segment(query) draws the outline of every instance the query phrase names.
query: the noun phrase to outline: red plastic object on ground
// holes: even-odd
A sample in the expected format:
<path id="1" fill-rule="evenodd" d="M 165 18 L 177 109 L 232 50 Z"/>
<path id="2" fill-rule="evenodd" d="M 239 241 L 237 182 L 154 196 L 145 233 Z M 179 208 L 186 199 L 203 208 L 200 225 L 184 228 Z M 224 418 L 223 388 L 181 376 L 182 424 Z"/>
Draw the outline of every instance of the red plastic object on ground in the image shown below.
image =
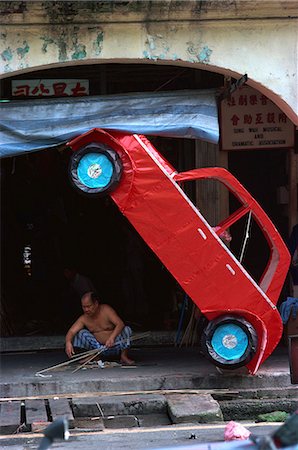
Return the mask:
<path id="1" fill-rule="evenodd" d="M 277 230 L 261 207 L 235 177 L 223 168 L 206 168 L 177 173 L 144 136 L 125 134 L 121 132 L 94 129 L 70 141 L 68 145 L 74 150 L 69 171 L 74 184 L 81 192 L 92 195 L 110 195 L 122 213 L 130 222 L 209 321 L 208 325 L 203 334 L 203 346 L 208 357 L 218 366 L 231 369 L 245 365 L 252 375 L 272 352 L 280 340 L 283 326 L 276 304 L 290 264 L 290 255 Z M 219 237 L 233 224 L 249 213 L 261 229 L 269 245 L 270 259 L 258 285 Z M 182 190 L 180 183 L 187 181 L 208 178 L 219 180 L 231 191 L 242 206 L 214 229 L 206 220 Z"/>
<path id="2" fill-rule="evenodd" d="M 248 439 L 251 433 L 250 431 L 241 424 L 237 422 L 231 421 L 226 424 L 224 432 L 224 437 L 225 441 L 240 440 L 244 440 Z"/>

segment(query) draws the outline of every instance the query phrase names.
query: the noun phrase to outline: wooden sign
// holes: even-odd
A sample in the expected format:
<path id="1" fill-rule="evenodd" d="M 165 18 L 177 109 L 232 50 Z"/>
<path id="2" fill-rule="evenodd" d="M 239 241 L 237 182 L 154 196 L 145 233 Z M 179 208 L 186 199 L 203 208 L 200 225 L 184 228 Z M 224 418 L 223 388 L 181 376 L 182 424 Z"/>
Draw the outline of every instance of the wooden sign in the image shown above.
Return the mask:
<path id="1" fill-rule="evenodd" d="M 294 142 L 295 130 L 294 125 L 286 115 L 270 100 L 258 91 L 250 87 L 245 85 L 234 92 L 229 99 L 226 99 L 221 102 L 221 116 L 220 120 L 221 140 L 221 150 L 273 149 L 271 148 L 290 148 L 294 147 Z"/>

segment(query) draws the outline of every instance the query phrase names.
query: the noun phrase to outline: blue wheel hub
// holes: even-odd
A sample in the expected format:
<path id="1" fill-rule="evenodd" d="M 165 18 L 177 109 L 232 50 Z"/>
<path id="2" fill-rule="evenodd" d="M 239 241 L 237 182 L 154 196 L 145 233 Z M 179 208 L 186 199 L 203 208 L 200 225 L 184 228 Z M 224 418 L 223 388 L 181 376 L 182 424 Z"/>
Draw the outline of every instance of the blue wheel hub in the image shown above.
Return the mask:
<path id="1" fill-rule="evenodd" d="M 77 172 L 78 178 L 80 182 L 89 188 L 97 189 L 98 188 L 104 188 L 110 184 L 113 174 L 113 165 L 109 158 L 105 154 L 93 153 L 89 153 L 81 157 L 78 165 Z"/>
<path id="2" fill-rule="evenodd" d="M 222 358 L 228 361 L 238 360 L 240 358 L 244 355 L 247 349 L 249 342 L 248 337 L 244 330 L 241 327 L 234 323 L 227 323 L 217 327 L 213 334 L 211 341 L 211 345 L 216 353 Z"/>

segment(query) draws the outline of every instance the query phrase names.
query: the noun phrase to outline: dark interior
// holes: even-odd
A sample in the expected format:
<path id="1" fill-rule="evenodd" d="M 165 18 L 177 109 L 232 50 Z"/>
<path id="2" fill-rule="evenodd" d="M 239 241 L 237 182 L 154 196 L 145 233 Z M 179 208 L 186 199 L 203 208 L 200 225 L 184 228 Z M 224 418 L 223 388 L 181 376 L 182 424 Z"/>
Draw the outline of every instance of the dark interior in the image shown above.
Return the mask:
<path id="1" fill-rule="evenodd" d="M 74 267 L 92 280 L 102 301 L 112 305 L 123 319 L 138 329 L 166 329 L 170 319 L 177 319 L 175 309 L 174 299 L 177 288 L 172 277 L 120 212 L 109 197 L 93 199 L 79 194 L 70 184 L 68 173 L 70 149 L 49 149 L 43 151 L 6 159 L 2 161 L 2 270 L 2 289 L 4 303 L 9 317 L 13 318 L 14 335 L 33 332 L 48 333 L 62 333 L 80 313 L 80 303 L 70 304 L 66 301 L 68 288 L 63 272 L 65 267 Z M 163 139 L 163 146 L 168 148 L 167 157 L 173 164 L 177 163 L 178 151 L 171 139 Z M 26 246 L 31 249 L 31 269 L 24 268 L 24 250 Z"/>
<path id="2" fill-rule="evenodd" d="M 286 243 L 288 240 L 288 217 L 287 204 L 282 202 L 279 196 L 279 189 L 288 185 L 287 162 L 287 151 L 283 150 L 267 150 L 265 151 L 253 151 L 229 152 L 229 170 L 236 176 L 262 207 L 272 221 L 283 238 Z M 259 280 L 267 265 L 269 254 L 269 247 L 262 231 L 256 223 L 252 222 L 250 233 L 250 240 L 247 245 L 245 253 L 245 267 L 255 280 Z M 232 251 L 241 247 L 243 241 L 245 224 L 240 222 L 235 224 L 231 244 Z M 288 283 L 286 282 L 279 300 L 284 300 L 288 291 Z M 232 212 L 235 207 L 234 198 L 230 198 L 230 207 Z"/>

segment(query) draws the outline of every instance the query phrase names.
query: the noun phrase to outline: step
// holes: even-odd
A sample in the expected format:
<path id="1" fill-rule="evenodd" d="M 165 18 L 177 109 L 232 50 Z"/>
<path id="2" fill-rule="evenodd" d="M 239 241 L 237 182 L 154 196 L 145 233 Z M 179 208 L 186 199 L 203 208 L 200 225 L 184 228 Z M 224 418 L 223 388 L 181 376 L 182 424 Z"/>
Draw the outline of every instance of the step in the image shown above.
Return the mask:
<path id="1" fill-rule="evenodd" d="M 65 345 L 65 335 L 58 335 L 56 336 L 28 336 L 6 337 L 2 337 L 0 351 L 4 353 L 9 352 L 29 351 L 52 350 L 64 349 Z M 132 347 L 156 346 L 173 345 L 175 341 L 176 331 L 151 331 L 150 335 L 142 337 L 132 342 Z M 134 333 L 134 336 L 137 337 L 138 333 Z"/>
<path id="2" fill-rule="evenodd" d="M 164 395 L 152 394 L 140 394 L 136 395 L 103 396 L 99 397 L 94 396 L 83 398 L 72 398 L 72 407 L 75 417 L 88 417 L 99 416 L 101 413 L 103 416 L 120 415 L 140 415 L 161 413 L 165 413 L 167 410 L 167 403 Z"/>
<path id="3" fill-rule="evenodd" d="M 169 415 L 173 423 L 211 423 L 221 421 L 224 419 L 218 402 L 212 398 L 211 394 L 172 394 L 166 396 L 167 400 Z"/>
<path id="4" fill-rule="evenodd" d="M 5 401 L 0 401 L 0 434 L 12 434 L 18 432 L 42 431 L 50 422 L 60 417 L 68 418 L 70 428 L 76 428 L 80 430 L 102 430 L 106 428 L 128 428 L 158 426 L 186 423 L 212 423 L 233 420 L 256 420 L 259 414 L 277 411 L 284 411 L 292 414 L 298 407 L 298 397 L 279 398 L 271 399 L 266 398 L 260 399 L 239 398 L 231 400 L 215 400 L 210 394 L 184 393 L 166 393 L 162 394 L 143 394 L 100 396 L 96 395 L 83 398 L 46 398 Z"/>
<path id="5" fill-rule="evenodd" d="M 230 400 L 218 401 L 225 421 L 236 420 L 234 421 L 248 419 L 253 420 L 257 420 L 257 415 L 277 411 L 284 411 L 288 413 L 292 413 L 297 410 L 298 406 L 298 395 L 295 397 L 273 399 L 275 398 L 267 399 L 269 398 L 257 399 L 244 399 Z"/>
<path id="6" fill-rule="evenodd" d="M 71 398 L 27 399 L 23 401 L 1 401 L 0 425 L 1 433 L 14 433 L 21 424 L 21 415 L 25 423 L 24 431 L 41 431 L 52 421 L 60 417 L 68 418 L 70 428 L 76 427 L 90 429 L 144 427 L 168 425 L 174 423 L 196 422 L 203 423 L 222 420 L 222 415 L 217 402 L 208 394 L 203 395 L 193 394 L 169 394 L 165 395 L 153 394 L 137 394 L 139 395 L 97 396 L 82 398 Z"/>
<path id="7" fill-rule="evenodd" d="M 188 394 L 144 395 L 141 394 L 137 395 L 125 395 L 106 397 L 93 397 L 72 399 L 72 407 L 75 417 L 103 417 L 105 426 L 109 426 L 109 418 L 114 418 L 113 427 L 119 422 L 127 420 L 132 426 L 140 426 L 140 416 L 145 420 L 146 416 L 159 414 L 168 419 L 167 423 L 178 423 L 187 423 L 191 422 L 206 423 L 216 422 L 222 420 L 222 414 L 218 402 L 212 398 L 211 394 Z"/>
<path id="8" fill-rule="evenodd" d="M 222 400 L 248 399 L 271 399 L 269 398 L 277 399 L 281 399 L 297 397 L 297 386 L 292 385 L 294 386 L 276 388 L 278 387 L 265 387 L 261 389 L 243 389 L 233 390 L 229 393 L 222 391 L 222 393 L 219 389 L 217 393 L 216 389 L 212 394 L 215 399 L 219 401 Z"/>
<path id="9" fill-rule="evenodd" d="M 281 373 L 269 374 L 265 376 L 258 375 L 252 376 L 230 376 L 223 377 L 219 374 L 214 375 L 196 374 L 187 373 L 157 374 L 146 376 L 142 375 L 138 376 L 133 373 L 133 369 L 123 371 L 122 377 L 103 377 L 101 372 L 97 373 L 94 369 L 93 379 L 85 378 L 83 382 L 74 377 L 71 379 L 72 374 L 66 378 L 63 372 L 55 372 L 52 378 L 44 378 L 32 377 L 26 380 L 22 381 L 11 382 L 7 381 L 0 384 L 0 398 L 27 397 L 31 396 L 42 395 L 46 398 L 49 395 L 70 394 L 90 392 L 131 391 L 144 391 L 164 389 L 168 390 L 185 389 L 199 389 L 212 390 L 216 386 L 217 389 L 230 389 L 233 391 L 240 389 L 255 390 L 261 390 L 270 386 L 270 389 L 281 388 L 287 388 L 291 386 L 290 375 L 286 373 Z"/>

